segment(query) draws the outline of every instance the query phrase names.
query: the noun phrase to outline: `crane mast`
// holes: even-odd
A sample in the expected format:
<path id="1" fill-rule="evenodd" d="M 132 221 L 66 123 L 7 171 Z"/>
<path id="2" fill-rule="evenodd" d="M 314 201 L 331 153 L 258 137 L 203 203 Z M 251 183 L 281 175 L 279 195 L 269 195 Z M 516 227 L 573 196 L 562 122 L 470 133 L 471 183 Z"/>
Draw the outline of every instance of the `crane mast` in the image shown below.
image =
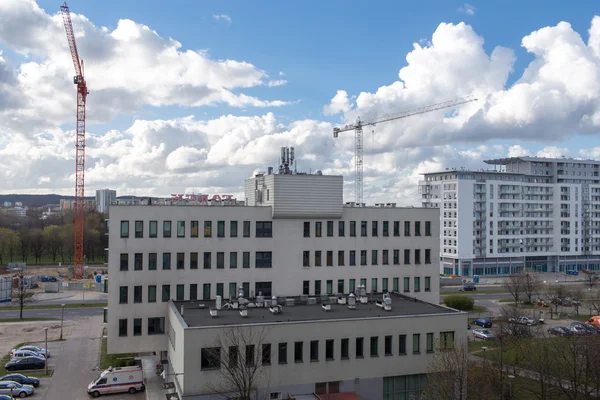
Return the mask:
<path id="1" fill-rule="evenodd" d="M 368 126 L 374 126 L 377 124 L 409 117 L 415 115 L 423 114 L 442 109 L 456 106 L 478 100 L 473 95 L 464 97 L 449 101 L 435 104 L 395 114 L 382 115 L 370 121 L 362 121 L 359 117 L 355 123 L 333 128 L 333 137 L 338 139 L 339 133 L 354 130 L 355 134 L 355 202 L 360 205 L 363 201 L 363 152 L 364 146 L 363 127 Z"/>
<path id="2" fill-rule="evenodd" d="M 80 60 L 78 53 L 69 8 L 65 2 L 60 8 L 71 54 L 75 70 L 74 82 L 77 86 L 77 98 L 76 115 L 77 121 L 75 146 L 76 144 L 76 150 L 75 199 L 74 216 L 74 263 L 73 278 L 78 279 L 83 278 L 84 250 L 84 224 L 85 216 L 84 212 L 85 208 L 84 190 L 85 174 L 85 131 L 86 109 L 86 101 L 88 93 L 87 84 L 85 80 L 83 60 Z"/>

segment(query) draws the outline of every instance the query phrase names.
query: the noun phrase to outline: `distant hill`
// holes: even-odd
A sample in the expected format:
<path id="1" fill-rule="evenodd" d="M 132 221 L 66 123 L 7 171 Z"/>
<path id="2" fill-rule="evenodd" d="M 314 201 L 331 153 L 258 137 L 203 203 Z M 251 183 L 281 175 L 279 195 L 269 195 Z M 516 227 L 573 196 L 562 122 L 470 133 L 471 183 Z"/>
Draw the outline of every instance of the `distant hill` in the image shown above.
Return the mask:
<path id="1" fill-rule="evenodd" d="M 13 203 L 20 202 L 25 206 L 33 207 L 42 206 L 50 204 L 59 204 L 61 199 L 74 199 L 74 196 L 61 195 L 55 194 L 0 194 L 0 206 L 7 201 Z M 136 199 L 147 198 L 147 196 L 135 196 L 125 195 L 123 196 L 117 196 L 117 199 Z M 95 200 L 95 196 L 86 196 L 85 200 Z"/>

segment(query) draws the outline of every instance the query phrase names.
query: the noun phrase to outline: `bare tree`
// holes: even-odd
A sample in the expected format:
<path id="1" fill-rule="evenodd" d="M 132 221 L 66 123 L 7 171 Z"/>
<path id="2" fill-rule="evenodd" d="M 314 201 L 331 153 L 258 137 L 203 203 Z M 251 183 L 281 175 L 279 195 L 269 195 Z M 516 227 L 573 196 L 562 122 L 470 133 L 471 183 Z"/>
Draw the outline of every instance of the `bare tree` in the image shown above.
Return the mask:
<path id="1" fill-rule="evenodd" d="M 566 286 L 559 284 L 555 284 L 547 287 L 546 290 L 546 295 L 549 302 L 551 306 L 554 306 L 554 310 L 557 315 L 558 313 L 558 307 L 561 305 L 564 298 L 568 296 Z"/>
<path id="2" fill-rule="evenodd" d="M 57 255 L 58 256 L 62 246 L 61 227 L 55 225 L 51 225 L 44 228 L 44 233 L 46 246 L 48 253 L 52 259 L 53 263 L 56 264 Z"/>
<path id="3" fill-rule="evenodd" d="M 551 347 L 553 351 L 553 364 L 555 367 L 556 384 L 564 396 L 570 400 L 589 399 L 593 393 L 598 389 L 595 386 L 595 375 L 592 368 L 595 364 L 595 358 L 599 356 L 590 351 L 592 346 L 596 340 L 594 337 L 573 335 L 574 336 L 559 339 L 558 343 L 554 343 Z"/>
<path id="4" fill-rule="evenodd" d="M 599 278 L 597 272 L 589 270 L 582 270 L 581 272 L 583 273 L 585 283 L 589 286 L 590 290 L 597 282 Z"/>
<path id="5" fill-rule="evenodd" d="M 514 299 L 515 301 L 515 305 L 517 305 L 522 294 L 523 294 L 524 280 L 524 275 L 520 273 L 515 273 L 510 275 L 505 281 L 504 285 Z"/>
<path id="6" fill-rule="evenodd" d="M 23 230 L 18 233 L 19 242 L 18 243 L 18 250 L 21 257 L 21 262 L 27 262 L 29 256 L 29 252 L 31 247 L 31 238 L 28 231 Z"/>
<path id="7" fill-rule="evenodd" d="M 208 352 L 209 361 L 217 367 L 218 378 L 211 381 L 209 388 L 215 393 L 227 399 L 232 398 L 243 400 L 257 400 L 261 398 L 261 393 L 265 392 L 269 385 L 269 367 L 271 362 L 272 352 L 271 344 L 267 342 L 267 329 L 245 326 L 232 326 L 224 329 Z"/>
<path id="8" fill-rule="evenodd" d="M 22 321 L 23 317 L 23 312 L 24 306 L 33 300 L 33 293 L 27 284 L 26 286 L 22 275 L 18 277 L 18 282 L 17 287 L 13 287 L 12 292 L 12 301 L 16 303 L 19 308 L 20 312 L 19 317 Z"/>
<path id="9" fill-rule="evenodd" d="M 521 280 L 522 284 L 522 291 L 527 298 L 528 304 L 532 304 L 532 298 L 534 294 L 539 293 L 540 283 L 539 277 L 536 273 L 532 272 L 521 272 L 522 278 Z"/>
<path id="10" fill-rule="evenodd" d="M 45 237 L 42 229 L 34 228 L 29 232 L 30 240 L 30 249 L 34 256 L 36 265 L 41 263 L 41 258 L 43 254 L 45 246 Z"/>

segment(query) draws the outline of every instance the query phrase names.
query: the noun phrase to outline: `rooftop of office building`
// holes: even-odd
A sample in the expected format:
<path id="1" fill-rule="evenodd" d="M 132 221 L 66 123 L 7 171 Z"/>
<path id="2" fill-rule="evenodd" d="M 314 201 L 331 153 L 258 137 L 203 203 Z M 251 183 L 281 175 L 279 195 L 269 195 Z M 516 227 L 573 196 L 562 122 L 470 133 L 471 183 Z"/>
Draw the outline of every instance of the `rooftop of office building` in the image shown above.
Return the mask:
<path id="1" fill-rule="evenodd" d="M 520 157 L 510 157 L 484 160 L 483 162 L 487 164 L 496 165 L 502 165 L 511 164 L 517 162 L 556 163 L 568 163 L 591 164 L 600 165 L 600 161 L 591 159 L 583 159 L 569 158 L 563 157 L 557 158 L 535 157 L 524 156 Z"/>
<path id="2" fill-rule="evenodd" d="M 398 317 L 437 314 L 453 314 L 459 311 L 433 304 L 395 293 L 390 293 L 387 302 L 383 294 L 373 295 L 354 296 L 355 308 L 351 308 L 352 301 L 351 296 L 285 297 L 277 297 L 277 306 L 273 306 L 273 300 L 266 296 L 262 304 L 259 298 L 250 300 L 243 308 L 238 306 L 246 301 L 242 298 L 242 302 L 221 300 L 221 308 L 217 310 L 218 301 L 174 301 L 174 305 L 188 327 L 198 327 L 221 326 L 240 324 L 259 324 L 304 322 L 324 320 L 361 319 Z"/>

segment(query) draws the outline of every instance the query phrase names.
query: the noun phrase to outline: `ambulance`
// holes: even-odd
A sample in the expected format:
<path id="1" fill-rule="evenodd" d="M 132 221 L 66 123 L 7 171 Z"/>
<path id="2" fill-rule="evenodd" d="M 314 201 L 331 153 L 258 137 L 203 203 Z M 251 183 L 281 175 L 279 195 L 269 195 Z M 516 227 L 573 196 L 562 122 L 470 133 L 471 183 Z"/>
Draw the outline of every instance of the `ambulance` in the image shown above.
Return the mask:
<path id="1" fill-rule="evenodd" d="M 99 397 L 100 395 L 118 393 L 128 392 L 131 394 L 145 390 L 145 387 L 142 368 L 141 366 L 132 366 L 128 367 L 110 367 L 101 373 L 102 374 L 88 385 L 88 394 L 94 397 Z"/>

